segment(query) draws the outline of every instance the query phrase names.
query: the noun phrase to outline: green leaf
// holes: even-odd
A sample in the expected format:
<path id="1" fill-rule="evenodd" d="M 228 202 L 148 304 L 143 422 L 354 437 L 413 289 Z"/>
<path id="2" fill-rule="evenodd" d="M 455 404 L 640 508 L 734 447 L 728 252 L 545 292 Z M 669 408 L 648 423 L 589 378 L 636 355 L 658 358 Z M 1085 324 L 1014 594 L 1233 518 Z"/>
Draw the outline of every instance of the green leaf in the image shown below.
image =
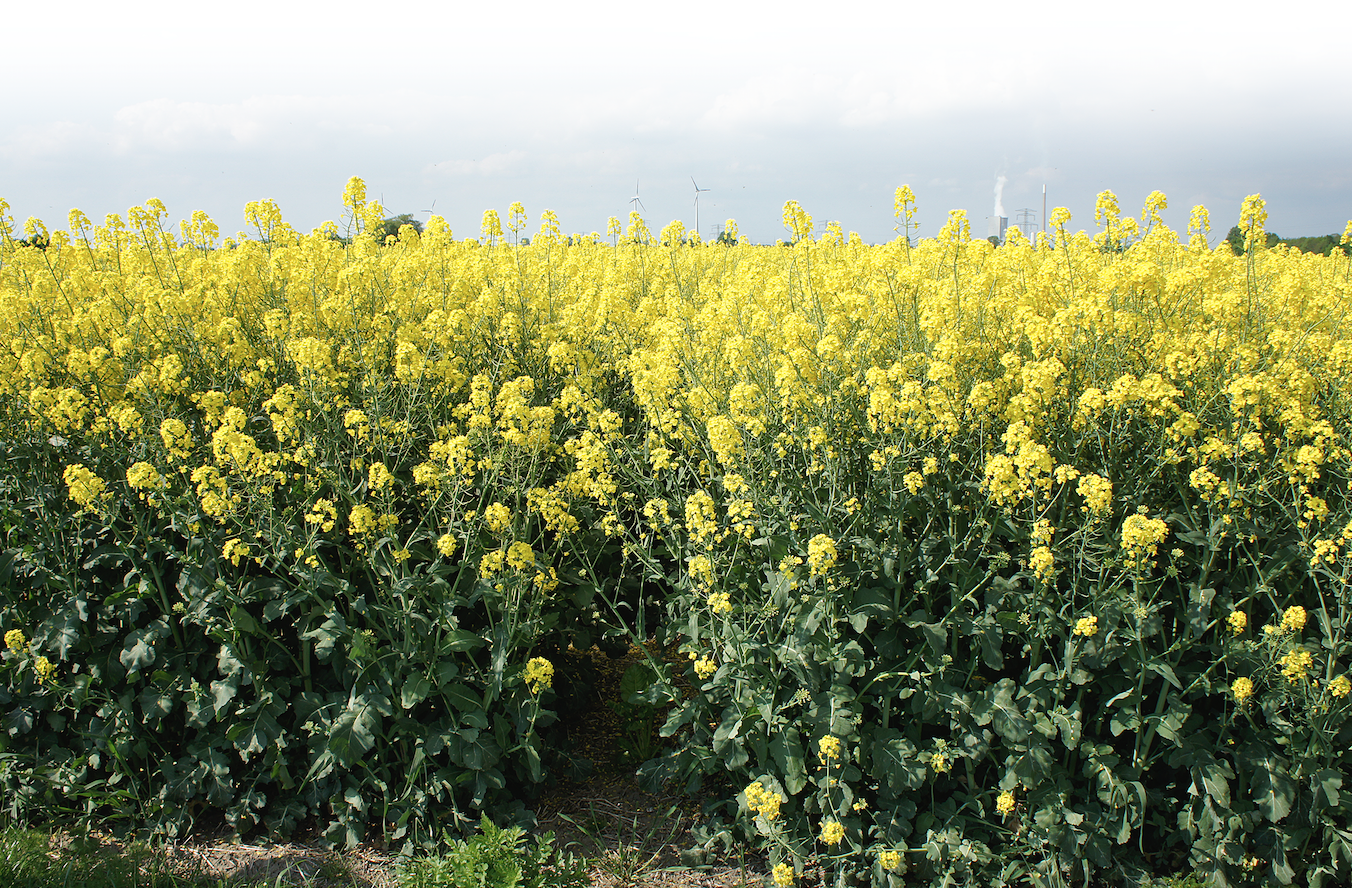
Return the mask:
<path id="1" fill-rule="evenodd" d="M 167 621 L 163 617 L 142 628 L 128 633 L 124 648 L 119 657 L 119 662 L 130 671 L 142 671 L 155 663 L 157 655 L 155 645 L 162 636 L 167 633 Z"/>
<path id="2" fill-rule="evenodd" d="M 1224 810 L 1228 810 L 1231 802 L 1229 778 L 1233 777 L 1233 773 L 1225 763 L 1217 761 L 1198 767 L 1195 779 L 1199 779 L 1206 794 L 1216 806 Z"/>
<path id="3" fill-rule="evenodd" d="M 1 723 L 9 736 L 14 737 L 28 732 L 32 728 L 34 721 L 32 713 L 23 708 L 17 708 L 7 714 Z"/>
<path id="4" fill-rule="evenodd" d="M 219 717 L 230 701 L 234 699 L 238 692 L 238 683 L 237 679 L 233 681 L 212 681 L 210 687 L 213 698 L 213 717 Z"/>
<path id="5" fill-rule="evenodd" d="M 1078 747 L 1082 732 L 1081 714 L 1077 703 L 1069 711 L 1059 707 L 1052 715 L 1053 724 L 1058 728 L 1064 745 L 1069 749 L 1074 749 Z"/>
<path id="6" fill-rule="evenodd" d="M 543 772 L 541 758 L 539 752 L 532 743 L 527 743 L 524 748 L 530 775 L 532 782 L 539 783 L 543 781 Z"/>
<path id="7" fill-rule="evenodd" d="M 331 727 L 327 747 L 342 768 L 349 768 L 371 750 L 380 727 L 382 714 L 387 715 L 392 712 L 388 699 L 376 693 L 369 692 L 353 696 Z"/>
<path id="8" fill-rule="evenodd" d="M 1296 793 L 1296 785 L 1277 756 L 1265 756 L 1252 776 L 1253 798 L 1255 804 L 1266 819 L 1274 823 L 1279 822 L 1289 814 L 1292 808 Z"/>
<path id="9" fill-rule="evenodd" d="M 1177 677 L 1173 669 L 1166 663 L 1153 661 L 1146 664 L 1146 669 L 1163 677 L 1167 681 L 1176 689 L 1183 690 L 1183 686 Z"/>
<path id="10" fill-rule="evenodd" d="M 1322 769 L 1311 776 L 1311 785 L 1313 792 L 1313 806 L 1316 811 L 1327 808 L 1331 809 L 1339 807 L 1340 791 L 1342 784 L 1342 776 L 1338 771 L 1331 769 Z"/>
<path id="11" fill-rule="evenodd" d="M 441 652 L 471 652 L 479 649 L 487 643 L 485 638 L 479 634 L 471 631 L 458 629 L 446 632 L 442 639 Z"/>
<path id="12" fill-rule="evenodd" d="M 234 724 L 226 731 L 226 736 L 240 752 L 243 759 L 247 761 L 250 755 L 264 751 L 272 743 L 282 736 L 283 730 L 270 711 L 262 710 L 250 721 L 242 721 Z"/>
<path id="13" fill-rule="evenodd" d="M 230 620 L 233 627 L 237 632 L 256 636 L 263 635 L 264 631 L 260 623 L 244 607 L 236 606 L 230 610 Z"/>
<path id="14" fill-rule="evenodd" d="M 807 775 L 800 736 L 796 727 L 791 727 L 775 732 L 770 741 L 769 750 L 779 768 L 784 787 L 790 796 L 796 795 L 807 785 Z"/>
<path id="15" fill-rule="evenodd" d="M 1011 678 L 1004 678 L 978 695 L 972 708 L 973 717 L 979 725 L 993 724 L 996 731 L 1005 739 L 1018 746 L 1026 742 L 1030 732 L 1030 725 L 1014 699 L 1015 683 Z"/>
<path id="16" fill-rule="evenodd" d="M 441 687 L 441 692 L 444 698 L 462 713 L 480 712 L 485 708 L 482 696 L 474 692 L 466 685 L 459 683 L 452 683 Z"/>
<path id="17" fill-rule="evenodd" d="M 946 622 L 942 620 L 934 623 L 925 623 L 922 619 L 926 616 L 922 611 L 914 615 L 908 624 L 910 628 L 919 628 L 934 656 L 941 657 L 946 651 L 948 640 L 948 627 Z"/>
<path id="18" fill-rule="evenodd" d="M 174 707 L 174 699 L 167 694 L 151 686 L 147 686 L 140 695 L 139 701 L 143 714 L 143 722 L 157 721 L 172 711 Z"/>
<path id="19" fill-rule="evenodd" d="M 411 709 L 428 697 L 432 691 L 432 684 L 426 677 L 420 674 L 415 674 L 407 677 L 401 688 L 400 695 L 400 703 L 402 708 L 406 710 Z"/>
<path id="20" fill-rule="evenodd" d="M 341 638 L 347 632 L 347 626 L 343 616 L 333 612 L 318 628 L 303 633 L 302 638 L 315 643 L 315 654 L 320 663 L 327 663 L 336 649 Z"/>
<path id="21" fill-rule="evenodd" d="M 651 667 L 645 662 L 635 662 L 625 670 L 619 684 L 619 697 L 629 703 L 632 696 L 646 691 L 656 679 L 656 675 Z"/>
<path id="22" fill-rule="evenodd" d="M 877 732 L 871 755 L 877 773 L 893 791 L 917 788 L 925 784 L 927 765 L 917 759 L 917 746 L 895 729 Z"/>

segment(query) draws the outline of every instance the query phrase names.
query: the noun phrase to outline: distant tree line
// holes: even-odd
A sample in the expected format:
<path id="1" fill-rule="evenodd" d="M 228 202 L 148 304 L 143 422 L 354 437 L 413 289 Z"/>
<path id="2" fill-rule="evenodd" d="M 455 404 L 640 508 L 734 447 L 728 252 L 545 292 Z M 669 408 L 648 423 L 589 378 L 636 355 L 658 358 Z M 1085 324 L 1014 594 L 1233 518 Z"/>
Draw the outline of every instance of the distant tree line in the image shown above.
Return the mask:
<path id="1" fill-rule="evenodd" d="M 1346 254 L 1352 255 L 1352 251 L 1349 246 L 1340 244 L 1341 234 L 1335 234 L 1289 238 L 1283 238 L 1272 232 L 1266 232 L 1266 247 L 1272 247 L 1282 243 L 1301 251 L 1323 255 L 1329 255 L 1336 249 L 1340 249 Z M 1230 229 L 1226 239 L 1235 253 L 1240 254 L 1244 252 L 1244 233 L 1236 226 Z"/>

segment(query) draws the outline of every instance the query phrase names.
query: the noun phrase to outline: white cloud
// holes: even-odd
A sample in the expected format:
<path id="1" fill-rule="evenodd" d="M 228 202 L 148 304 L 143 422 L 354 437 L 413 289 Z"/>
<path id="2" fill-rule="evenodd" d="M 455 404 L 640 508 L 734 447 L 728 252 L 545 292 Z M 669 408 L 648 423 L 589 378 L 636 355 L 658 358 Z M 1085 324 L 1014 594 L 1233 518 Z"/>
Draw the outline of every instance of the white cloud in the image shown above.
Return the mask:
<path id="1" fill-rule="evenodd" d="M 424 168 L 424 172 L 438 177 L 455 176 L 478 176 L 482 177 L 500 175 L 522 167 L 522 163 L 528 156 L 526 152 L 515 149 L 510 151 L 490 154 L 482 159 L 451 159 L 431 164 Z"/>

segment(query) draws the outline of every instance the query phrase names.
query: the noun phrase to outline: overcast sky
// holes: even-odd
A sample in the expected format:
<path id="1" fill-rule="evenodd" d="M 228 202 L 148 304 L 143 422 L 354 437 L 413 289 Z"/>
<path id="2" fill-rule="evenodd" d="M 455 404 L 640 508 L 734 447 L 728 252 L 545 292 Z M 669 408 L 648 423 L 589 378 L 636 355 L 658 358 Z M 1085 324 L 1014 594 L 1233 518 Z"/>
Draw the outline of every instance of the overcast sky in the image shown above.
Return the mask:
<path id="1" fill-rule="evenodd" d="M 245 202 L 270 197 L 302 232 L 341 215 L 344 182 L 358 174 L 391 213 L 442 214 L 459 237 L 477 236 L 483 210 L 524 202 L 534 232 L 542 209 L 554 209 L 565 232 L 605 232 L 607 216 L 626 216 L 637 186 L 652 231 L 677 218 L 694 225 L 692 176 L 700 188 L 699 225 L 707 238 L 729 217 L 757 243 L 783 237 L 780 206 L 796 199 L 819 221 L 836 220 L 873 243 L 893 238 L 892 195 L 901 183 L 917 192 L 922 235 L 934 234 L 951 208 L 967 209 L 974 235 L 985 236 L 1002 176 L 1000 203 L 1013 223 L 1025 207 L 1041 222 L 1042 194 L 1073 212 L 1071 227 L 1092 229 L 1095 193 L 1110 188 L 1132 214 L 1155 188 L 1170 198 L 1165 220 L 1181 231 L 1194 203 L 1208 206 L 1217 238 L 1236 222 L 1242 198 L 1260 192 L 1268 203 L 1268 229 L 1289 236 L 1340 232 L 1352 215 L 1352 95 L 1346 73 L 1352 6 L 1308 1 L 1293 12 L 1177 0 L 1109 4 L 1076 2 L 852 3 L 623 2 L 401 3 L 236 0 L 222 3 L 68 1 L 59 4 L 21 3 L 5 11 L 5 86 L 0 103 L 0 191 L 18 224 L 31 215 L 64 229 L 68 209 L 78 206 L 95 220 L 158 196 L 176 219 L 205 209 L 227 234 L 242 229 Z"/>

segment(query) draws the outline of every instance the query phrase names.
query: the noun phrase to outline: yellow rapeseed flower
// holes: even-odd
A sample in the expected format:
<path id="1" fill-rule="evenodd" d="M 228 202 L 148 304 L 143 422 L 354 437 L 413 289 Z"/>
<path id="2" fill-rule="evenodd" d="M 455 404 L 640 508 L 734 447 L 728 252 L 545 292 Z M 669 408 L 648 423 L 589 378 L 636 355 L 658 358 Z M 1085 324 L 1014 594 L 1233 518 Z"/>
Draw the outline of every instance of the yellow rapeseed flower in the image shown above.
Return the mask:
<path id="1" fill-rule="evenodd" d="M 523 675 L 524 681 L 532 694 L 538 694 L 541 690 L 552 687 L 552 681 L 554 674 L 554 666 L 548 659 L 541 657 L 534 657 L 527 662 Z"/>
<path id="2" fill-rule="evenodd" d="M 1237 701 L 1242 703 L 1249 699 L 1253 694 L 1254 688 L 1252 681 L 1246 677 L 1239 677 L 1234 680 L 1230 687 L 1231 692 Z"/>
<path id="3" fill-rule="evenodd" d="M 54 676 L 56 668 L 46 656 L 40 656 L 33 661 L 33 668 L 40 684 L 44 684 Z"/>
<path id="4" fill-rule="evenodd" d="M 729 594 L 726 592 L 714 592 L 709 595 L 707 599 L 707 603 L 713 613 L 718 614 L 723 614 L 731 612 L 733 608 L 731 603 Z"/>
<path id="5" fill-rule="evenodd" d="M 831 820 L 822 822 L 820 833 L 820 839 L 823 843 L 833 846 L 839 844 L 845 834 L 845 830 L 842 824 L 834 820 Z"/>
<path id="6" fill-rule="evenodd" d="M 700 657 L 694 661 L 693 667 L 696 674 L 701 680 L 706 679 L 713 675 L 717 670 L 717 664 L 711 657 Z"/>
<path id="7" fill-rule="evenodd" d="M 756 781 L 749 784 L 744 791 L 747 800 L 748 808 L 756 812 L 768 820 L 772 820 L 777 817 L 783 800 L 779 795 L 766 789 L 760 782 Z"/>
<path id="8" fill-rule="evenodd" d="M 1302 648 L 1296 648 L 1289 652 L 1279 661 L 1283 668 L 1282 673 L 1290 683 L 1294 683 L 1306 677 L 1312 665 L 1312 656 L 1310 652 Z"/>
<path id="9" fill-rule="evenodd" d="M 775 865 L 772 872 L 773 883 L 780 888 L 786 888 L 794 883 L 794 868 L 790 865 L 782 862 Z"/>
<path id="10" fill-rule="evenodd" d="M 819 739 L 819 755 L 824 760 L 832 760 L 840 757 L 842 750 L 842 744 L 839 739 L 831 735 L 825 735 Z"/>
<path id="11" fill-rule="evenodd" d="M 997 813 L 1003 816 L 1008 816 L 1014 812 L 1015 808 L 1015 801 L 1014 794 L 1010 791 L 1003 791 L 998 795 L 995 806 Z"/>
<path id="12" fill-rule="evenodd" d="M 503 532 L 511 525 L 512 517 L 511 510 L 504 504 L 496 502 L 489 505 L 484 511 L 484 520 L 490 531 L 497 533 Z"/>
<path id="13" fill-rule="evenodd" d="M 1300 606 L 1293 606 L 1286 609 L 1282 617 L 1280 627 L 1283 631 L 1298 631 L 1303 630 L 1307 620 L 1307 615 L 1305 609 Z"/>
<path id="14" fill-rule="evenodd" d="M 517 570 L 523 571 L 534 565 L 535 555 L 529 544 L 521 541 L 515 541 L 508 546 L 505 555 L 505 560 L 508 566 Z"/>
<path id="15" fill-rule="evenodd" d="M 4 639 L 5 644 L 10 651 L 16 655 L 24 653 L 27 651 L 28 642 L 22 630 L 16 628 L 5 632 Z"/>
<path id="16" fill-rule="evenodd" d="M 1073 633 L 1075 635 L 1090 637 L 1094 636 L 1098 630 L 1098 621 L 1096 616 L 1087 616 L 1078 620 L 1074 628 Z"/>
<path id="17" fill-rule="evenodd" d="M 1247 615 L 1242 611 L 1235 610 L 1228 615 L 1226 622 L 1230 630 L 1235 636 L 1243 633 L 1247 625 Z"/>
<path id="18" fill-rule="evenodd" d="M 1038 546 L 1031 551 L 1029 559 L 1029 565 L 1038 579 L 1046 580 L 1054 575 L 1055 559 L 1051 549 L 1047 546 Z"/>
<path id="19" fill-rule="evenodd" d="M 826 573 L 836 562 L 838 553 L 835 541 L 830 537 L 824 534 L 818 534 L 808 541 L 808 553 L 807 562 L 809 566 L 811 575 L 815 576 Z"/>
<path id="20" fill-rule="evenodd" d="M 68 488 L 69 497 L 83 509 L 90 509 L 109 495 L 105 482 L 85 466 L 76 463 L 66 467 L 63 476 Z"/>

